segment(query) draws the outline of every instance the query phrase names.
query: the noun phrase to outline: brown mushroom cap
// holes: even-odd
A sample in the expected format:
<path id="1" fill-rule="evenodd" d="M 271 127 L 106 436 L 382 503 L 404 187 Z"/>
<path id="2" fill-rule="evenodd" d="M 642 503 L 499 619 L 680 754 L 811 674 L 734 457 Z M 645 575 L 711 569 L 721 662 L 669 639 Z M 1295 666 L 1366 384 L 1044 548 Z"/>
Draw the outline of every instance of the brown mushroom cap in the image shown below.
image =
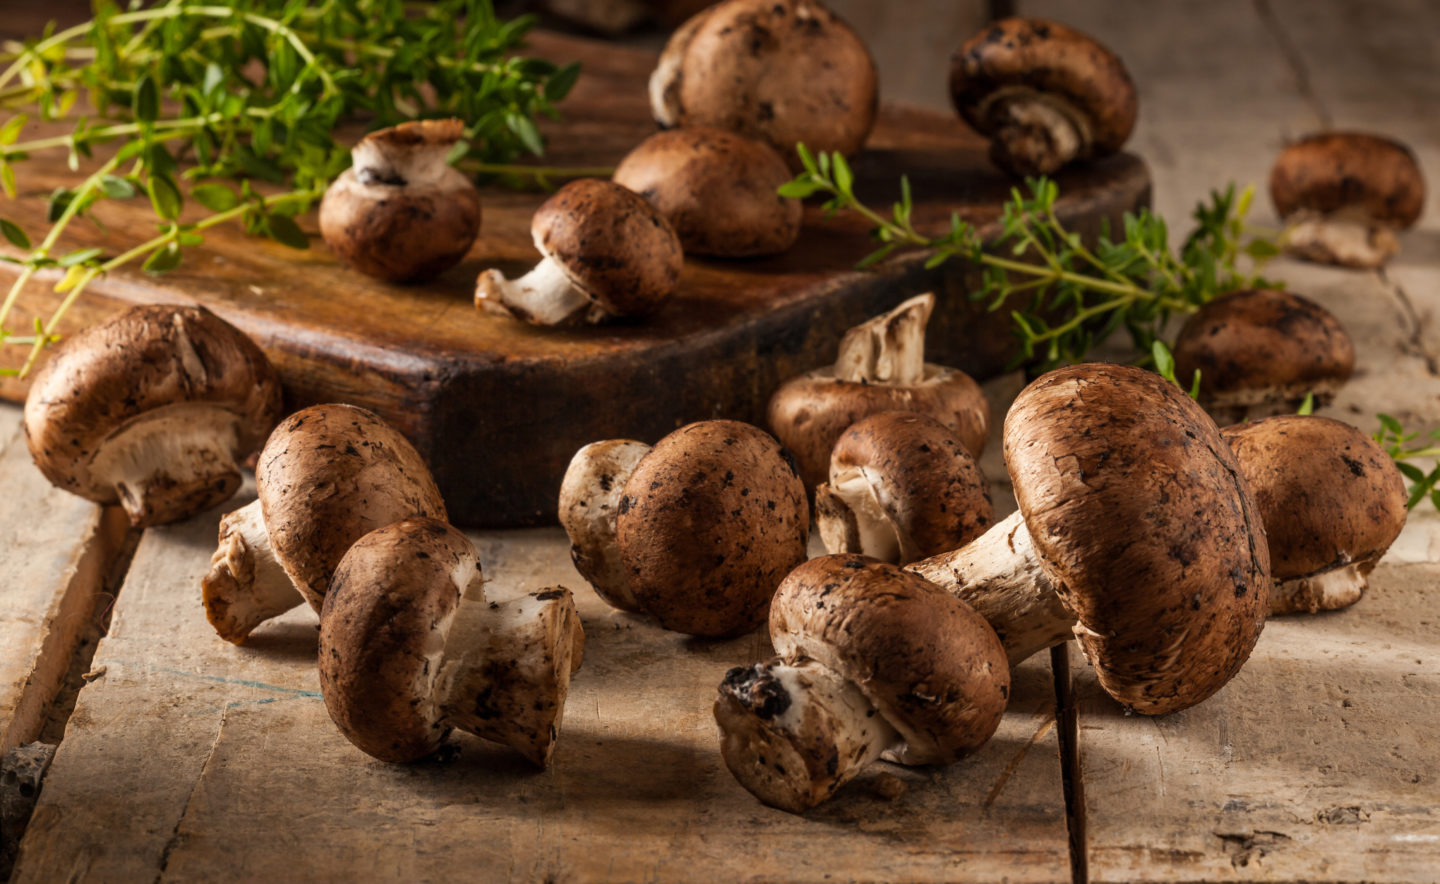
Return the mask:
<path id="1" fill-rule="evenodd" d="M 1348 213 L 1401 230 L 1413 225 L 1421 213 L 1425 197 L 1425 183 L 1414 154 L 1407 146 L 1387 137 L 1357 132 L 1328 132 L 1308 136 L 1287 146 L 1277 157 L 1270 176 L 1271 197 L 1282 219 L 1304 211 L 1328 216 Z"/>
<path id="2" fill-rule="evenodd" d="M 464 535 L 440 521 L 416 517 L 370 532 L 352 546 L 335 572 L 332 590 L 325 598 L 320 630 L 319 665 L 322 693 L 331 718 L 352 743 L 375 758 L 395 762 L 415 761 L 435 751 L 449 734 L 432 697 L 444 636 L 443 625 L 455 614 L 463 587 L 456 584 L 456 574 L 479 574 L 474 548 Z"/>
<path id="3" fill-rule="evenodd" d="M 728 0 L 698 14 L 673 34 L 650 86 L 657 119 L 667 126 L 713 126 L 769 142 L 792 169 L 798 169 L 797 142 L 817 151 L 858 152 L 873 126 L 878 106 L 878 83 L 874 62 L 860 37 L 844 21 L 814 0 Z"/>
<path id="4" fill-rule="evenodd" d="M 701 127 L 663 131 L 645 140 L 622 160 L 613 176 L 614 182 L 634 191 L 652 203 L 673 227 L 686 253 L 730 257 L 744 257 L 776 254 L 793 246 L 801 229 L 802 207 L 800 201 L 779 196 L 778 189 L 792 177 L 785 163 L 768 144 L 720 129 Z"/>
<path id="5" fill-rule="evenodd" d="M 656 616 L 665 628 L 700 636 L 725 636 L 747 632 L 763 622 L 772 595 L 786 573 L 805 559 L 810 517 L 803 484 L 773 438 L 751 425 L 728 420 L 693 423 L 666 436 L 642 459 L 627 482 L 616 520 L 621 559 L 630 576 L 630 588 L 641 608 Z"/>
<path id="6" fill-rule="evenodd" d="M 950 89 L 955 106 L 966 122 L 983 135 L 992 135 L 1008 122 L 1003 104 L 1018 97 L 1039 100 L 1059 111 L 1075 126 L 1081 136 L 1080 157 L 1100 157 L 1119 151 L 1132 132 L 1137 116 L 1137 99 L 1133 84 L 1120 58 L 1089 36 L 1059 23 L 1033 18 L 1009 18 L 996 22 L 967 41 L 951 60 Z M 1021 172 L 1048 171 L 1021 168 Z M 1001 165 L 1014 167 L 1002 158 Z"/>
<path id="7" fill-rule="evenodd" d="M 1075 365 L 1048 373 L 1023 390 L 1006 416 L 1004 438 L 1006 461 L 1035 551 L 1079 625 L 1076 632 L 1104 690 L 1124 705 L 1145 714 L 1161 714 L 1195 705 L 1219 689 L 1244 663 L 1257 640 L 1268 612 L 1271 577 L 1262 519 L 1234 455 L 1211 420 L 1178 387 L 1155 374 L 1129 365 Z"/>
<path id="8" fill-rule="evenodd" d="M 1383 556 L 1403 528 L 1408 513 L 1405 481 L 1391 458 L 1368 435 L 1345 423 L 1320 416 L 1285 415 L 1224 428 L 1221 433 L 1234 451 L 1243 475 L 1253 490 L 1266 529 L 1274 579 L 1279 582 L 1306 577 L 1357 563 L 1374 563 Z"/>
<path id="9" fill-rule="evenodd" d="M 370 411 L 340 403 L 309 407 L 286 418 L 270 437 L 256 464 L 257 489 L 271 546 L 290 578 L 316 611 L 320 610 L 334 570 L 353 543 L 372 531 L 413 515 L 447 519 L 444 502 L 426 465 L 407 438 Z"/>
<path id="10" fill-rule="evenodd" d="M 463 135 L 463 122 L 454 119 L 415 121 L 368 134 L 354 150 L 355 162 L 327 190 L 320 207 L 320 228 L 327 245 L 346 263 L 365 274 L 394 283 L 433 277 L 458 263 L 472 247 L 481 225 L 480 193 L 463 173 L 444 162 L 448 153 Z"/>
<path id="11" fill-rule="evenodd" d="M 640 316 L 655 312 L 676 289 L 683 263 L 683 251 L 673 229 L 654 207 L 632 191 L 611 182 L 594 179 L 578 179 L 563 186 L 539 208 L 532 219 L 532 234 L 537 249 L 559 265 L 569 280 L 611 315 Z"/>
<path id="12" fill-rule="evenodd" d="M 835 555 L 808 560 L 789 574 L 776 592 L 770 615 L 770 633 L 777 652 L 790 661 L 804 656 L 815 660 L 853 681 L 905 739 L 905 747 L 895 755 L 906 764 L 952 763 L 993 736 L 1008 700 L 1010 673 L 1004 650 L 988 623 L 964 603 L 919 576 L 863 556 Z"/>
<path id="13" fill-rule="evenodd" d="M 24 424 L 28 447 L 36 465 L 52 484 L 97 503 L 115 503 L 125 491 L 117 491 L 116 480 L 103 466 L 115 441 L 148 421 L 167 418 L 189 422 L 214 421 L 233 432 L 229 455 L 241 461 L 261 444 L 280 416 L 281 394 L 278 376 L 255 342 L 205 308 L 170 305 L 135 306 L 65 339 L 35 374 L 25 405 Z M 199 485 L 177 484 L 142 499 L 124 501 L 134 523 L 143 527 L 188 517 L 231 497 L 243 481 L 237 466 L 217 464 L 214 475 L 199 477 Z"/>
<path id="14" fill-rule="evenodd" d="M 1174 345 L 1177 378 L 1187 385 L 1195 370 L 1201 371 L 1199 399 L 1209 409 L 1241 408 L 1270 404 L 1290 412 L 1311 391 L 1321 405 L 1328 402 L 1353 373 L 1355 358 L 1354 343 L 1337 318 L 1318 304 L 1295 294 L 1276 290 L 1243 290 L 1220 296 L 1201 307 L 1181 328 Z"/>

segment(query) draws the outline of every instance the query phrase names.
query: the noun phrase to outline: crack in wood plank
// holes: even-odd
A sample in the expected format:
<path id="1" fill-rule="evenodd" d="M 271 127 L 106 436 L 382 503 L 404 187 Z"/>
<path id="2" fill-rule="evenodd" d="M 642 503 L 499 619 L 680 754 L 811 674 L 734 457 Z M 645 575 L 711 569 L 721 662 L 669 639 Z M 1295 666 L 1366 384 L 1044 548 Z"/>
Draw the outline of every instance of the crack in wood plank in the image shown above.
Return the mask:
<path id="1" fill-rule="evenodd" d="M 1314 89 L 1308 67 L 1296 45 L 1290 38 L 1268 0 L 1254 0 L 1254 7 L 1257 15 L 1276 44 L 1295 80 L 1297 91 L 1318 117 L 1321 129 L 1330 129 L 1333 125 L 1333 120 L 1327 104 Z"/>
<path id="2" fill-rule="evenodd" d="M 987 794 L 982 806 L 987 814 L 1028 753 L 1056 724 L 1053 716 L 1042 721 L 1029 740 L 1023 744 L 1002 770 L 995 783 Z M 1033 714 L 1042 714 L 1044 703 L 1036 708 Z"/>
<path id="3" fill-rule="evenodd" d="M 1383 266 L 1374 272 L 1379 281 L 1399 302 L 1409 325 L 1408 336 L 1405 345 L 1406 351 L 1424 362 L 1427 373 L 1433 377 L 1440 377 L 1440 357 L 1423 340 L 1428 329 L 1427 317 L 1421 315 L 1403 286 L 1397 281 L 1392 279 Z"/>
<path id="4" fill-rule="evenodd" d="M 228 720 L 231 706 L 224 706 L 221 710 L 218 726 L 215 735 L 169 838 L 162 850 L 155 884 L 159 884 L 163 880 L 169 864 L 172 851 L 178 844 L 182 836 L 181 830 L 194 804 L 197 795 L 204 784 L 212 763 L 223 737 L 225 726 Z"/>

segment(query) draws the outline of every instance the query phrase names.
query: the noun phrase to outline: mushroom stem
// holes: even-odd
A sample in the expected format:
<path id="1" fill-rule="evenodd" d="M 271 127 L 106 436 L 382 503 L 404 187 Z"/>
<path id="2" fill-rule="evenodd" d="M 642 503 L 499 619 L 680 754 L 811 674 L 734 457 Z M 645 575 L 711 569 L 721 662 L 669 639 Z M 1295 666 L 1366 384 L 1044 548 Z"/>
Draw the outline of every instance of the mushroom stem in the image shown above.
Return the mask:
<path id="1" fill-rule="evenodd" d="M 828 553 L 859 553 L 887 562 L 902 562 L 912 560 L 914 555 L 906 557 L 906 539 L 901 536 L 901 530 L 879 499 L 878 482 L 868 467 L 856 466 L 837 472 L 830 483 L 817 486 L 815 508 L 817 529 Z"/>
<path id="2" fill-rule="evenodd" d="M 202 596 L 207 618 L 222 638 L 236 644 L 242 643 L 256 626 L 301 604 L 305 601 L 274 554 L 265 526 L 260 502 L 257 500 L 224 516 L 220 522 L 218 547 L 212 557 L 211 569 L 202 580 Z"/>
<path id="3" fill-rule="evenodd" d="M 991 625 L 1002 642 L 1012 667 L 1036 653 L 1070 639 L 1076 618 L 1064 607 L 1054 585 L 1042 569 L 1022 515 L 1018 511 L 995 525 L 978 539 L 960 549 L 916 562 L 906 568 L 943 588 L 965 601 Z"/>
<path id="4" fill-rule="evenodd" d="M 934 295 L 928 293 L 907 300 L 889 312 L 871 319 L 848 330 L 841 341 L 835 367 L 835 378 L 842 381 L 876 383 L 891 385 L 915 385 L 925 379 L 924 350 L 925 328 L 935 303 Z"/>
<path id="5" fill-rule="evenodd" d="M 352 148 L 351 157 L 357 180 L 363 185 L 428 186 L 440 183 L 444 178 L 456 176 L 447 161 L 449 153 L 464 134 L 463 125 L 459 120 L 427 120 L 381 130 L 369 134 Z"/>
<path id="6" fill-rule="evenodd" d="M 1398 238 L 1390 228 L 1367 218 L 1338 215 L 1327 216 L 1311 215 L 1295 221 L 1285 232 L 1283 240 L 1287 252 L 1307 260 L 1355 268 L 1372 268 L 1381 266 L 1399 251 Z"/>
<path id="7" fill-rule="evenodd" d="M 1356 562 L 1344 567 L 1309 576 L 1278 582 L 1271 594 L 1270 615 L 1337 610 L 1350 606 L 1362 597 L 1368 585 L 1368 575 L 1376 567 L 1376 561 Z"/>
<path id="8" fill-rule="evenodd" d="M 571 556 L 576 568 L 605 602 L 621 610 L 638 613 L 642 609 L 631 588 L 621 561 L 617 535 L 617 516 L 626 483 L 651 446 L 637 441 L 618 439 L 591 443 L 581 448 L 573 457 L 563 478 L 559 506 L 560 522 L 571 539 Z"/>
<path id="9" fill-rule="evenodd" d="M 462 597 L 444 641 L 437 671 L 437 706 L 443 720 L 454 727 L 513 748 L 540 767 L 548 765 L 560 727 L 571 674 L 579 667 L 583 655 L 584 635 L 569 589 L 552 587 L 504 602 L 485 602 L 480 575 L 477 571 Z"/>
<path id="10" fill-rule="evenodd" d="M 791 663 L 777 657 L 765 663 L 729 670 L 713 709 L 722 734 L 722 754 L 729 770 L 746 789 L 767 804 L 797 814 L 823 801 L 902 739 L 855 683 L 817 662 L 803 657 Z"/>
<path id="11" fill-rule="evenodd" d="M 477 307 L 492 312 L 510 316 L 532 323 L 550 326 L 592 321 L 604 315 L 581 290 L 577 288 L 558 262 L 547 256 L 524 276 L 510 281 L 497 269 L 486 270 L 478 278 L 475 299 Z"/>
<path id="12" fill-rule="evenodd" d="M 112 436 L 98 452 L 90 466 L 91 473 L 112 477 L 116 495 L 134 527 L 143 527 L 178 520 L 230 497 L 239 487 L 243 478 L 232 453 L 238 448 L 236 414 L 197 405 L 180 405 L 150 412 L 144 420 L 135 420 Z"/>

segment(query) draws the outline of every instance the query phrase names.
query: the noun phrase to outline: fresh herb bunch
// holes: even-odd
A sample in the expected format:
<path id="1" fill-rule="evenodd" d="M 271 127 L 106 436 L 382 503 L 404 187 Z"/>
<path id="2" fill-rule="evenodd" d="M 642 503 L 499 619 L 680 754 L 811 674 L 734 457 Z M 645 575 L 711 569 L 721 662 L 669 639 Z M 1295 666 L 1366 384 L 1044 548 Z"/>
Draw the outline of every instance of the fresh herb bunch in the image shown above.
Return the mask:
<path id="1" fill-rule="evenodd" d="M 1373 434 L 1373 438 L 1395 461 L 1398 468 L 1410 483 L 1407 507 L 1412 509 L 1427 498 L 1440 510 L 1440 469 L 1440 465 L 1434 461 L 1440 457 L 1440 429 L 1434 429 L 1424 436 L 1425 441 L 1416 447 L 1410 447 L 1423 435 L 1418 432 L 1407 432 L 1399 420 L 1387 414 L 1379 414 L 1380 429 Z M 1415 460 L 1426 460 L 1429 471 L 1416 464 Z"/>
<path id="2" fill-rule="evenodd" d="M 938 237 L 925 236 L 913 227 L 913 202 L 908 178 L 901 177 L 900 196 L 888 217 L 868 207 L 853 194 L 854 174 L 842 154 L 824 152 L 817 157 L 802 145 L 797 148 L 805 171 L 781 188 L 782 195 L 799 199 L 827 193 L 826 211 L 854 211 L 873 223 L 880 247 L 862 260 L 858 266 L 868 267 L 903 247 L 920 247 L 934 252 L 925 265 L 931 268 L 957 256 L 983 267 L 983 285 L 971 297 L 988 302 L 991 311 L 1009 307 L 1023 349 L 1016 362 L 1038 360 L 1040 369 L 1081 361 L 1091 349 L 1122 327 L 1127 330 L 1145 362 L 1172 314 L 1193 312 L 1220 293 L 1272 284 L 1238 268 L 1242 254 L 1260 263 L 1280 252 L 1273 240 L 1250 233 L 1244 222 L 1252 197 L 1252 190 L 1216 192 L 1193 213 L 1197 226 L 1176 254 L 1170 249 L 1166 222 L 1147 210 L 1124 216 L 1123 238 L 1114 239 L 1105 228 L 1093 250 L 1060 222 L 1055 210 L 1059 187 L 1047 178 L 1027 179 L 1025 192 L 1016 187 L 1004 208 L 999 236 L 986 243 L 971 224 L 952 213 L 949 231 Z"/>
<path id="3" fill-rule="evenodd" d="M 0 185 L 13 199 L 17 164 L 37 154 L 64 150 L 74 171 L 104 145 L 116 150 L 76 187 L 58 189 L 49 199 L 50 228 L 37 244 L 17 224 L 0 218 L 0 234 L 26 254 L 21 272 L 0 307 L 0 343 L 31 346 L 23 374 L 54 335 L 60 319 L 93 278 L 139 259 L 150 273 L 163 273 L 181 264 L 182 248 L 201 244 L 206 228 L 233 221 L 291 247 L 305 248 L 309 242 L 292 218 L 315 204 L 331 180 L 349 165 L 349 149 L 333 137 L 337 125 L 354 118 L 380 128 L 418 117 L 459 117 L 467 122 L 466 137 L 453 158 L 469 169 L 499 174 L 562 177 L 591 170 L 531 169 L 510 163 L 522 153 L 543 154 L 544 147 L 535 119 L 550 114 L 575 84 L 580 67 L 515 55 L 534 19 L 499 20 L 489 0 L 438 0 L 427 4 L 392 0 L 170 0 L 121 8 L 104 0 L 91 21 L 0 49 L 0 107 L 16 113 L 0 127 Z M 69 223 L 92 214 L 101 201 L 128 199 L 146 194 L 159 222 L 159 235 L 108 259 L 96 248 L 57 254 L 57 244 Z M 8 324 L 16 299 L 37 270 L 55 267 L 66 271 L 56 290 L 66 295 L 49 319 L 35 319 L 33 336 L 12 335 Z M 31 120 L 70 124 L 64 135 L 24 138 Z M 187 200 L 211 213 L 198 221 L 179 221 Z"/>

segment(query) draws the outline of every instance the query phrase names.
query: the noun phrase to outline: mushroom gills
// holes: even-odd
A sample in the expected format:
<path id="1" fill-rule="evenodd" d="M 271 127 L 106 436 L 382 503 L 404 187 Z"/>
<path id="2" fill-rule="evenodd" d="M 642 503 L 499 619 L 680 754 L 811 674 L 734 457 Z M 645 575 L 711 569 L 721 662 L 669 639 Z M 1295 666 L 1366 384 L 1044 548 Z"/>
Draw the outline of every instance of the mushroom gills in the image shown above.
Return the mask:
<path id="1" fill-rule="evenodd" d="M 486 310 L 512 316 L 525 321 L 548 326 L 596 322 L 609 315 L 575 284 L 559 263 L 547 254 L 531 271 L 518 279 L 509 280 L 497 269 L 486 270 L 478 278 L 475 298 L 478 306 Z"/>
<path id="2" fill-rule="evenodd" d="M 177 520 L 227 499 L 237 490 L 244 479 L 232 453 L 238 448 L 237 415 L 223 408 L 198 404 L 181 404 L 153 410 L 119 428 L 98 447 L 88 468 L 93 475 L 111 476 L 117 497 L 133 525 L 140 527 Z"/>
<path id="3" fill-rule="evenodd" d="M 1342 212 L 1326 216 L 1310 213 L 1298 216 L 1284 234 L 1283 241 L 1287 251 L 1306 260 L 1355 268 L 1372 268 L 1381 266 L 1399 252 L 1399 240 L 1392 229 L 1360 213 Z"/>
<path id="4" fill-rule="evenodd" d="M 1349 376 L 1345 378 L 1319 378 L 1289 383 L 1274 384 L 1264 387 L 1244 388 L 1210 394 L 1204 398 L 1205 409 L 1219 425 L 1235 424 L 1274 416 L 1294 414 L 1307 396 L 1313 397 L 1313 405 L 1317 408 L 1329 406 Z"/>
<path id="5" fill-rule="evenodd" d="M 871 468 L 855 465 L 836 472 L 831 482 L 816 488 L 816 523 L 826 550 L 830 553 L 859 553 L 889 562 L 900 561 L 908 545 L 901 536 L 901 530 L 881 499 L 882 481 Z"/>
<path id="6" fill-rule="evenodd" d="M 853 682 L 812 659 L 775 660 L 730 670 L 721 686 L 714 713 L 722 731 L 722 754 L 729 770 L 746 789 L 766 804 L 799 813 L 823 801 L 902 739 L 896 730 Z"/>
<path id="7" fill-rule="evenodd" d="M 1342 609 L 1356 603 L 1363 595 L 1368 585 L 1368 576 L 1377 564 L 1374 560 L 1352 563 L 1346 566 L 1308 576 L 1278 582 L 1271 595 L 1270 613 L 1274 615 L 1305 612 L 1310 613 Z"/>
<path id="8" fill-rule="evenodd" d="M 1005 165 L 1023 174 L 1036 175 L 1052 174 L 1074 159 L 1087 152 L 1090 138 L 1084 115 L 1062 99 L 1024 87 L 1014 87 L 996 91 L 980 113 L 989 115 L 995 126 L 994 147 L 1006 160 Z"/>
<path id="9" fill-rule="evenodd" d="M 236 644 L 243 642 L 252 630 L 264 622 L 302 604 L 306 600 L 296 588 L 275 555 L 264 524 L 261 503 L 257 500 L 222 517 L 219 532 L 219 545 L 212 557 L 211 569 L 202 580 L 202 596 L 207 618 L 222 638 Z"/>

